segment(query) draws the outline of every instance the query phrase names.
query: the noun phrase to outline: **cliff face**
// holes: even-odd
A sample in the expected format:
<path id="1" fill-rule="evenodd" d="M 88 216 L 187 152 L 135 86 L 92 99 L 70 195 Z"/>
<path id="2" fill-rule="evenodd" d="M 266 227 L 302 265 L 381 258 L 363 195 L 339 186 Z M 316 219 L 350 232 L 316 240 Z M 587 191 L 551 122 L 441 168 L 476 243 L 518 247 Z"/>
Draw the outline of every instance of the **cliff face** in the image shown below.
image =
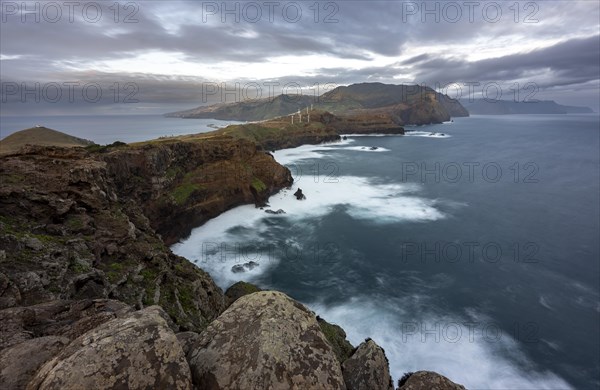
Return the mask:
<path id="1" fill-rule="evenodd" d="M 137 147 L 126 147 L 98 157 L 107 163 L 107 171 L 114 181 L 115 189 L 120 196 L 133 199 L 140 204 L 152 227 L 160 234 L 167 246 L 190 234 L 192 228 L 199 225 L 229 209 L 242 204 L 253 203 L 260 204 L 265 202 L 270 195 L 292 184 L 291 173 L 279 164 L 269 155 L 258 149 L 255 143 L 247 140 L 238 140 L 223 136 L 210 136 L 197 142 L 172 142 L 150 143 Z"/>
<path id="2" fill-rule="evenodd" d="M 186 143 L 150 144 L 140 147 L 121 147 L 105 153 L 89 153 L 80 149 L 47 148 L 31 147 L 22 154 L 3 157 L 0 166 L 0 177 L 3 184 L 0 190 L 0 242 L 3 249 L 0 253 L 0 308 L 32 304 L 54 299 L 114 298 L 139 308 L 158 303 L 185 329 L 201 329 L 221 312 L 224 306 L 222 292 L 207 274 L 184 259 L 171 253 L 165 243 L 171 243 L 186 235 L 194 227 L 235 205 L 264 201 L 270 194 L 292 183 L 290 172 L 250 142 L 228 139 L 215 139 L 205 143 Z M 164 234 L 164 242 L 156 232 Z"/>

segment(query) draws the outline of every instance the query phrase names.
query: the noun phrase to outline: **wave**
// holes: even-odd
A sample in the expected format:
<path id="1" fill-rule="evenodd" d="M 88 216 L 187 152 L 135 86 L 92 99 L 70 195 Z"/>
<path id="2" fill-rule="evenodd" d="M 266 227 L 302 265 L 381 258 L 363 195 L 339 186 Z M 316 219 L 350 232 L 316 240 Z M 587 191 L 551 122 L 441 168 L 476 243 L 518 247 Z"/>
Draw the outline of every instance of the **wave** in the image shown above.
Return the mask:
<path id="1" fill-rule="evenodd" d="M 258 281 L 262 275 L 280 260 L 273 255 L 252 258 L 251 254 L 257 255 L 261 253 L 252 249 L 252 244 L 265 243 L 268 231 L 273 228 L 269 221 L 285 220 L 290 221 L 297 227 L 309 220 L 320 219 L 338 207 L 353 218 L 376 224 L 383 224 L 406 221 L 429 221 L 445 218 L 445 214 L 436 208 L 438 201 L 417 196 L 420 186 L 413 184 L 377 184 L 366 178 L 350 176 L 330 178 L 331 182 L 315 181 L 312 176 L 298 177 L 293 188 L 283 190 L 269 199 L 269 210 L 283 210 L 286 214 L 268 214 L 252 205 L 241 206 L 224 213 L 200 227 L 193 230 L 189 238 L 173 246 L 173 252 L 189 259 L 211 274 L 219 286 L 225 288 L 243 277 L 247 281 Z M 238 274 L 232 271 L 232 266 L 254 260 L 259 265 L 248 272 Z M 307 199 L 298 201 L 293 194 L 300 187 Z M 250 255 L 240 255 L 246 252 Z"/>
<path id="2" fill-rule="evenodd" d="M 367 337 L 373 338 L 386 352 L 394 382 L 405 373 L 421 370 L 435 371 L 468 388 L 479 389 L 572 389 L 566 381 L 549 371 L 535 371 L 535 366 L 520 349 L 516 340 L 506 333 L 490 338 L 483 330 L 491 320 L 473 311 L 465 318 L 422 311 L 423 303 L 421 298 L 415 301 L 412 297 L 398 298 L 372 297 L 356 297 L 346 302 L 334 305 L 327 305 L 320 302 L 309 302 L 308 306 L 328 321 L 340 325 L 346 331 L 349 341 L 354 345 L 358 345 Z"/>
<path id="3" fill-rule="evenodd" d="M 414 130 L 416 131 L 406 131 L 405 136 L 425 137 L 430 138 L 450 138 L 451 136 L 445 133 L 434 132 L 424 131 L 418 131 Z"/>

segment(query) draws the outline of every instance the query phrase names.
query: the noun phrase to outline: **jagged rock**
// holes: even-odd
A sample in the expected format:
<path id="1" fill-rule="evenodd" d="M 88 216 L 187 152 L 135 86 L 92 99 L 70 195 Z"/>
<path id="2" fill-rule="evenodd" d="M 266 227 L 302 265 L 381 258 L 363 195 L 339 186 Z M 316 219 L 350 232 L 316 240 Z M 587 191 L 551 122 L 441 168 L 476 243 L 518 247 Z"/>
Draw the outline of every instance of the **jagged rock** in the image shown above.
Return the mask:
<path id="1" fill-rule="evenodd" d="M 302 200 L 306 199 L 306 196 L 305 196 L 300 188 L 298 188 L 298 190 L 293 194 L 296 198 L 298 200 Z"/>
<path id="2" fill-rule="evenodd" d="M 276 211 L 274 211 L 270 209 L 267 210 L 265 210 L 266 213 L 271 214 L 278 215 L 282 214 L 286 214 L 285 210 L 279 209 Z"/>
<path id="3" fill-rule="evenodd" d="M 253 261 L 249 261 L 249 262 L 243 264 L 243 265 L 246 269 L 251 270 L 259 266 L 259 263 Z"/>
<path id="4" fill-rule="evenodd" d="M 237 273 L 245 272 L 247 270 L 251 270 L 259 266 L 259 263 L 252 261 L 241 264 L 237 264 L 231 267 L 232 272 Z"/>
<path id="5" fill-rule="evenodd" d="M 36 250 L 40 250 L 44 247 L 40 240 L 34 237 L 27 237 L 23 239 L 25 246 L 30 249 Z"/>
<path id="6" fill-rule="evenodd" d="M 354 348 L 351 343 L 347 340 L 345 331 L 339 325 L 332 324 L 317 316 L 318 323 L 323 333 L 329 342 L 333 349 L 339 362 L 342 363 L 351 356 L 354 351 Z"/>
<path id="7" fill-rule="evenodd" d="M 0 310 L 0 351 L 36 337 L 51 336 L 58 336 L 73 339 L 94 328 L 110 320 L 124 316 L 131 312 L 132 308 L 124 303 L 112 300 L 84 300 L 80 301 L 53 301 L 26 307 L 14 307 Z"/>
<path id="8" fill-rule="evenodd" d="M 27 386 L 27 390 L 40 389 L 110 389 L 117 388 L 140 389 L 164 388 L 175 389 L 191 389 L 191 376 L 183 351 L 174 333 L 168 326 L 166 313 L 159 306 L 153 306 L 131 314 L 127 317 L 112 320 L 86 333 L 73 341 L 56 356 L 42 367 Z"/>
<path id="9" fill-rule="evenodd" d="M 454 383 L 444 376 L 430 371 L 419 371 L 409 375 L 408 378 L 404 377 L 399 383 L 398 390 L 465 390 L 464 386 Z"/>
<path id="10" fill-rule="evenodd" d="M 369 149 L 372 151 L 379 150 L 377 149 L 379 148 L 374 146 Z"/>
<path id="11" fill-rule="evenodd" d="M 219 389 L 345 389 L 340 366 L 330 346 L 321 331 L 313 313 L 281 292 L 265 291 L 243 296 L 236 301 L 204 331 L 188 356 L 194 382 L 196 388 Z"/>
<path id="12" fill-rule="evenodd" d="M 165 216 L 152 208 L 153 200 L 170 192 L 179 182 L 174 179 L 166 183 L 160 173 L 169 168 L 182 175 L 211 161 L 245 158 L 270 161 L 271 166 L 277 163 L 257 152 L 255 146 L 236 143 L 230 140 L 218 142 L 214 145 L 197 146 L 181 143 L 167 147 L 135 148 L 124 147 L 112 153 L 89 154 L 84 150 L 52 147 L 46 148 L 29 148 L 27 153 L 0 157 L 0 224 L 0 247 L 4 252 L 5 260 L 0 263 L 0 308 L 27 306 L 58 299 L 116 299 L 139 308 L 155 304 L 163 306 L 184 330 L 201 330 L 224 309 L 223 294 L 208 274 L 182 258 L 174 255 L 156 233 L 145 213 L 162 221 L 168 220 L 180 230 L 182 224 L 192 228 L 195 221 L 183 220 L 179 214 Z M 262 172 L 254 172 L 255 177 L 263 178 L 266 185 L 275 186 Z M 214 195 L 221 198 L 228 193 L 236 194 L 233 181 L 226 192 Z M 248 193 L 233 202 L 252 201 L 252 196 Z M 204 219 L 215 215 L 199 209 Z M 271 173 L 282 174 L 288 171 L 282 168 Z M 222 207 L 230 207 L 229 201 Z"/>
<path id="13" fill-rule="evenodd" d="M 229 306 L 238 299 L 243 296 L 248 295 L 252 293 L 262 291 L 260 288 L 250 283 L 239 281 L 228 288 L 225 293 L 226 305 Z"/>
<path id="14" fill-rule="evenodd" d="M 389 363 L 382 348 L 377 345 L 373 340 L 368 339 L 361 343 L 351 357 L 342 364 L 343 377 L 348 390 L 393 390 L 393 383 L 389 371 Z"/>
<path id="15" fill-rule="evenodd" d="M 176 334 L 177 339 L 185 355 L 187 356 L 191 350 L 194 344 L 199 340 L 200 336 L 198 333 L 189 331 L 187 332 L 181 332 Z"/>
<path id="16" fill-rule="evenodd" d="M 59 353 L 70 341 L 68 338 L 57 336 L 45 336 L 24 341 L 0 352 L 0 388 L 4 390 L 14 390 L 23 389 L 42 365 Z"/>

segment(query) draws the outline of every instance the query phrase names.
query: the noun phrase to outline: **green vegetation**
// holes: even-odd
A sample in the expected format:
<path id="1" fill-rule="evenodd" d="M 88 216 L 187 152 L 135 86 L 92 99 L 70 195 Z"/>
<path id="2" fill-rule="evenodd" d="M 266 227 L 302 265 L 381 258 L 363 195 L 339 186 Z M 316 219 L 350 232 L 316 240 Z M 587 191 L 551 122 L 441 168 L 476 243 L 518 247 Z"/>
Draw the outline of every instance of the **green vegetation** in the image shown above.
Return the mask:
<path id="1" fill-rule="evenodd" d="M 19 184 L 25 182 L 26 179 L 25 176 L 18 174 L 3 174 L 0 181 L 3 184 Z"/>
<path id="2" fill-rule="evenodd" d="M 203 188 L 199 185 L 191 183 L 183 183 L 174 189 L 171 193 L 173 198 L 178 205 L 183 205 L 188 199 L 192 194 L 194 192 Z"/>
<path id="3" fill-rule="evenodd" d="M 144 268 L 144 269 L 140 271 L 140 275 L 143 277 L 145 282 L 150 283 L 154 283 L 154 281 L 158 275 L 158 273 L 156 270 L 149 268 Z"/>
<path id="4" fill-rule="evenodd" d="M 252 182 L 252 186 L 259 194 L 267 189 L 267 186 L 259 179 L 255 177 Z"/>
<path id="5" fill-rule="evenodd" d="M 319 317 L 317 317 L 318 323 L 321 329 L 321 330 L 332 347 L 337 358 L 340 363 L 344 362 L 347 359 L 352 355 L 354 347 L 346 340 L 346 335 L 342 328 L 337 325 L 331 324 Z"/>
<path id="6" fill-rule="evenodd" d="M 82 217 L 78 215 L 72 215 L 65 221 L 65 225 L 69 230 L 74 231 L 78 231 L 84 228 L 84 223 Z"/>
<path id="7" fill-rule="evenodd" d="M 165 173 L 165 176 L 170 179 L 176 178 L 178 176 L 182 173 L 182 168 L 178 166 L 172 166 L 168 168 Z"/>
<path id="8" fill-rule="evenodd" d="M 194 303 L 194 299 L 193 292 L 191 286 L 187 285 L 181 285 L 177 290 L 179 294 L 179 299 L 180 303 L 186 314 L 191 312 L 196 309 Z"/>
<path id="9" fill-rule="evenodd" d="M 79 263 L 72 263 L 69 268 L 75 273 L 78 274 L 82 274 L 87 272 L 91 270 L 91 268 L 90 266 Z"/>

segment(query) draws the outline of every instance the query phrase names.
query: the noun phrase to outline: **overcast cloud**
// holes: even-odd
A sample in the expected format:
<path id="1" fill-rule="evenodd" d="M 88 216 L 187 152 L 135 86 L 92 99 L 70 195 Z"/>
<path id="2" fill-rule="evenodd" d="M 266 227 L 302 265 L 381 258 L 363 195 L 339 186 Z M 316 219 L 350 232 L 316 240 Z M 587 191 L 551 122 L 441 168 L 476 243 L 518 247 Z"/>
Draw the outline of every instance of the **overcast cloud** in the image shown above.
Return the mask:
<path id="1" fill-rule="evenodd" d="M 217 84 L 235 91 L 235 99 L 250 94 L 243 87 L 250 84 L 248 91 L 261 87 L 262 96 L 303 87 L 303 93 L 322 93 L 332 86 L 361 82 L 413 83 L 441 86 L 452 84 L 453 94 L 461 85 L 462 98 L 466 97 L 468 82 L 477 98 L 489 84 L 500 86 L 504 98 L 512 98 L 515 82 L 521 88 L 533 85 L 537 88 L 534 98 L 555 100 L 563 104 L 588 105 L 598 110 L 600 87 L 600 7 L 597 1 L 549 1 L 509 2 L 448 2 L 361 1 L 307 2 L 208 2 L 150 1 L 120 2 L 117 13 L 114 1 L 78 2 L 73 7 L 62 1 L 18 2 L 1 0 L 0 53 L 2 88 L 2 115 L 103 112 L 122 113 L 161 113 L 225 100 L 222 94 L 206 94 Z M 61 87 L 61 97 L 57 98 L 56 85 Z M 95 92 L 99 88 L 103 96 L 96 98 Z"/>

